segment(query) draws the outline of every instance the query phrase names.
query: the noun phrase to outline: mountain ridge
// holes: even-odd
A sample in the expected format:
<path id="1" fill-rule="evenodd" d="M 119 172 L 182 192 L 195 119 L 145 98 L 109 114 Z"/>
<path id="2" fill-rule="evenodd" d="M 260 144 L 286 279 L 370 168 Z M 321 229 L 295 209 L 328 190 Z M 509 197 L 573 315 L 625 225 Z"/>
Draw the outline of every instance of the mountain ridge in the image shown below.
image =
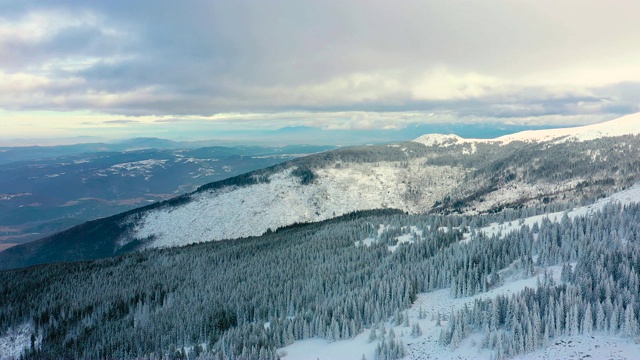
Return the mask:
<path id="1" fill-rule="evenodd" d="M 103 244 L 104 250 L 94 256 L 103 257 L 147 248 L 180 246 L 200 242 L 256 236 L 277 228 L 297 223 L 318 221 L 356 211 L 390 208 L 415 214 L 424 212 L 441 213 L 479 214 L 500 211 L 505 208 L 534 206 L 572 201 L 577 203 L 588 202 L 631 186 L 640 180 L 640 136 L 626 135 L 615 139 L 604 137 L 581 141 L 526 141 L 461 143 L 453 141 L 443 146 L 426 145 L 415 141 L 393 144 L 344 148 L 308 156 L 218 182 L 208 184 L 191 193 L 169 201 L 106 219 L 38 241 L 41 250 L 34 252 L 16 247 L 0 252 L 0 266 L 17 267 L 52 261 L 82 260 L 84 249 L 92 246 L 92 242 Z M 40 256 L 52 251 L 65 254 L 63 258 Z M 586 134 L 593 134 L 594 127 L 586 127 Z M 87 237 L 86 233 L 99 234 L 98 238 Z M 64 244 L 65 250 L 58 249 L 56 244 Z"/>
<path id="2" fill-rule="evenodd" d="M 504 144 L 516 141 L 531 142 L 539 142 L 555 140 L 566 141 L 587 141 L 605 137 L 614 137 L 626 135 L 633 135 L 640 134 L 640 113 L 634 113 L 616 119 L 594 124 L 582 126 L 540 130 L 528 130 L 491 139 L 464 138 L 454 134 L 426 134 L 415 139 L 412 141 L 422 143 L 428 146 L 445 145 L 455 143 L 502 143 Z"/>

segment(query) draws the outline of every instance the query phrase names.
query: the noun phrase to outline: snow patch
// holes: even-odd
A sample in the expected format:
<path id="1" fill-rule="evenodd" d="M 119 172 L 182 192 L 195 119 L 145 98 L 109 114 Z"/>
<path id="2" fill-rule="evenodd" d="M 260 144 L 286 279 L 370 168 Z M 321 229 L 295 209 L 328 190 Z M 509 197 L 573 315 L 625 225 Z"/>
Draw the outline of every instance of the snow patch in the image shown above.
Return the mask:
<path id="1" fill-rule="evenodd" d="M 403 232 L 410 232 L 399 236 L 395 237 L 396 245 L 392 245 L 388 246 L 388 251 L 393 252 L 397 249 L 400 244 L 411 244 L 415 242 L 416 238 L 421 239 L 423 235 L 423 231 L 418 229 L 416 226 L 410 226 L 409 228 L 403 227 Z M 392 227 L 389 225 L 385 225 L 381 224 L 378 229 L 376 237 L 369 237 L 359 241 L 355 242 L 355 247 L 363 246 L 370 247 L 373 243 L 381 241 L 380 237 L 384 232 L 389 230 Z"/>
<path id="2" fill-rule="evenodd" d="M 613 359 L 617 360 L 634 359 L 638 359 L 638 343 L 634 340 L 600 334 L 593 335 L 564 336 L 553 339 L 545 349 L 541 349 L 528 354 L 524 354 L 513 357 L 512 359 L 517 360 L 552 359 Z"/>
<path id="3" fill-rule="evenodd" d="M 142 171 L 146 171 L 150 170 L 155 166 L 165 167 L 163 166 L 169 160 L 163 160 L 150 159 L 146 160 L 142 160 L 140 161 L 123 163 L 114 165 L 107 169 L 109 169 L 118 171 L 122 170 L 129 171 L 136 171 L 134 170 Z"/>
<path id="4" fill-rule="evenodd" d="M 559 222 L 565 214 L 571 219 L 582 216 L 588 216 L 602 210 L 606 205 L 613 204 L 628 205 L 632 203 L 640 202 L 640 182 L 629 188 L 601 199 L 590 205 L 575 208 L 571 210 L 545 214 L 524 218 L 501 224 L 493 223 L 481 228 L 476 229 L 477 234 L 481 232 L 490 237 L 499 234 L 503 236 L 513 231 L 517 231 L 523 226 L 527 226 L 531 227 L 536 223 L 541 224 L 544 218 L 554 222 Z M 471 238 L 471 233 L 465 233 L 462 241 L 469 241 Z"/>
<path id="5" fill-rule="evenodd" d="M 18 359 L 23 352 L 31 347 L 31 336 L 33 332 L 33 327 L 29 324 L 23 324 L 15 328 L 11 329 L 1 336 L 0 337 L 0 360 Z M 39 348 L 41 341 L 41 336 L 36 337 L 34 346 Z"/>

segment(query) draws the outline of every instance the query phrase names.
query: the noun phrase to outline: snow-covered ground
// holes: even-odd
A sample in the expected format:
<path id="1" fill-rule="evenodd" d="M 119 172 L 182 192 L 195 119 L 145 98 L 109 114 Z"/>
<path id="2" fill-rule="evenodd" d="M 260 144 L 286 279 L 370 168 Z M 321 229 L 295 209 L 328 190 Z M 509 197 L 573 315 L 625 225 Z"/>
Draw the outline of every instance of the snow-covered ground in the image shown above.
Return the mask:
<path id="1" fill-rule="evenodd" d="M 0 334 L 0 360 L 7 360 L 18 359 L 23 352 L 31 346 L 31 337 L 33 330 L 32 326 L 28 324 L 24 324 L 14 329 L 10 329 L 6 334 Z M 38 347 L 41 340 L 38 336 L 34 345 Z"/>
<path id="2" fill-rule="evenodd" d="M 315 170 L 317 177 L 313 185 L 302 185 L 297 177 L 291 175 L 291 169 L 272 175 L 269 183 L 262 183 L 246 187 L 230 187 L 213 191 L 194 194 L 192 202 L 173 208 L 157 209 L 146 213 L 134 229 L 134 237 L 143 239 L 152 236 L 155 240 L 148 247 L 161 247 L 178 246 L 197 242 L 238 238 L 263 234 L 267 230 L 302 222 L 319 221 L 359 210 L 394 208 L 416 213 L 428 209 L 457 185 L 464 175 L 461 168 L 439 166 L 425 166 L 419 161 L 410 161 L 406 167 L 399 163 L 389 162 L 374 164 L 343 163 L 339 168 L 331 167 Z M 407 194 L 410 189 L 422 189 L 421 195 L 410 198 Z"/>
<path id="3" fill-rule="evenodd" d="M 632 134 L 640 134 L 640 113 L 636 113 L 612 120 L 596 124 L 578 127 L 544 130 L 526 131 L 497 138 L 496 140 L 506 143 L 514 141 L 548 141 L 556 139 L 563 141 L 587 141 L 605 137 L 610 137 L 627 135 Z"/>
<path id="4" fill-rule="evenodd" d="M 541 349 L 531 353 L 517 356 L 511 359 L 518 360 L 549 360 L 562 359 L 581 360 L 592 359 L 596 360 L 600 359 L 617 360 L 632 360 L 640 358 L 640 354 L 639 350 L 640 346 L 637 342 L 629 339 L 598 334 L 593 336 L 589 335 L 567 336 L 556 338 L 545 349 Z"/>
<path id="5" fill-rule="evenodd" d="M 109 168 L 109 170 L 114 171 L 150 171 L 153 167 L 158 166 L 163 167 L 167 160 L 147 159 L 149 160 L 144 160 L 132 162 L 123 163 L 114 165 Z"/>
<path id="6" fill-rule="evenodd" d="M 388 251 L 393 252 L 397 249 L 400 244 L 410 244 L 414 243 L 417 239 L 421 239 L 423 235 L 423 230 L 419 230 L 416 226 L 410 226 L 410 233 L 395 237 L 396 242 L 397 241 L 396 245 L 392 245 L 388 246 Z M 386 225 L 380 224 L 377 234 L 377 237 L 369 237 L 356 242 L 354 244 L 356 247 L 361 246 L 371 246 L 375 242 L 380 241 L 380 237 L 384 232 L 388 230 L 390 226 Z"/>
<path id="7" fill-rule="evenodd" d="M 167 160 L 148 159 L 139 161 L 116 164 L 105 169 L 101 169 L 94 172 L 94 176 L 107 176 L 110 174 L 133 177 L 138 176 L 144 176 L 148 180 L 153 175 L 154 167 L 159 167 L 164 168 Z"/>
<path id="8" fill-rule="evenodd" d="M 556 142 L 571 141 L 587 141 L 605 137 L 613 137 L 634 134 L 632 135 L 640 134 L 640 113 L 636 113 L 616 119 L 596 124 L 577 127 L 543 130 L 531 130 L 507 135 L 493 139 L 465 139 L 451 134 L 447 135 L 433 134 L 424 135 L 414 140 L 427 146 L 449 146 L 455 144 L 496 142 L 505 144 L 516 141 L 533 142 L 539 142 L 556 140 Z"/>
<path id="9" fill-rule="evenodd" d="M 439 345 L 440 330 L 447 325 L 449 314 L 467 306 L 471 309 L 475 300 L 518 293 L 526 288 L 535 288 L 538 283 L 538 278 L 545 271 L 552 272 L 555 283 L 560 283 L 561 266 L 537 268 L 537 274 L 528 278 L 521 278 L 521 273 L 516 272 L 507 277 L 504 285 L 473 297 L 453 298 L 450 294 L 449 288 L 420 294 L 411 308 L 404 312 L 404 316 L 408 316 L 410 324 L 418 323 L 422 331 L 422 335 L 415 337 L 411 335 L 411 327 L 388 322 L 384 324 L 386 335 L 392 328 L 397 339 L 401 340 L 405 347 L 406 353 L 405 360 L 425 360 L 429 359 L 454 360 L 491 360 L 495 355 L 493 351 L 481 348 L 482 334 L 476 333 L 463 340 L 459 347 L 453 350 L 448 346 Z M 604 334 L 565 336 L 552 339 L 549 346 L 531 353 L 517 356 L 513 359 L 521 360 L 546 359 L 638 359 L 638 343 L 633 340 L 614 337 Z M 328 360 L 361 359 L 364 354 L 365 359 L 375 360 L 375 350 L 379 340 L 369 341 L 371 329 L 367 329 L 352 339 L 332 342 L 322 339 L 310 339 L 298 341 L 277 351 L 283 360 L 302 360 L 311 359 Z M 440 326 L 436 323 L 440 315 Z M 380 338 L 380 328 L 376 332 Z M 425 316 L 420 318 L 421 311 Z"/>
<path id="10" fill-rule="evenodd" d="M 440 134 L 426 134 L 414 140 L 414 141 L 419 142 L 427 146 L 440 146 L 447 147 L 459 143 L 463 143 L 468 140 L 454 134 L 446 134 L 448 135 Z"/>
<path id="11" fill-rule="evenodd" d="M 245 187 L 229 187 L 213 191 L 194 194 L 191 202 L 177 207 L 152 210 L 144 214 L 141 220 L 136 222 L 132 238 L 154 238 L 149 247 L 164 247 L 184 245 L 197 242 L 238 238 L 263 234 L 267 230 L 302 222 L 320 221 L 358 210 L 393 208 L 415 213 L 427 211 L 437 202 L 458 188 L 465 175 L 465 169 L 458 167 L 425 165 L 423 158 L 405 162 L 355 163 L 335 163 L 314 171 L 316 178 L 312 185 L 301 185 L 299 179 L 291 174 L 291 169 L 272 175 L 269 182 Z M 565 139 L 568 134 L 579 140 L 587 140 L 596 137 L 640 133 L 640 113 L 603 123 L 584 127 L 526 132 L 486 141 L 543 140 L 549 138 Z M 582 178 L 560 184 L 537 183 L 532 185 L 519 182 L 513 182 L 485 196 L 482 200 L 475 203 L 468 213 L 481 212 L 506 204 L 572 190 Z M 467 153 L 475 152 L 473 140 L 466 140 L 453 135 L 436 135 L 430 134 L 415 140 L 430 145 L 447 146 L 451 144 L 471 141 Z M 119 165 L 115 168 L 131 175 L 154 166 L 163 166 L 162 162 L 145 163 L 137 162 Z M 400 144 L 394 145 L 406 151 Z M 132 239 L 121 239 L 125 242 Z"/>
<path id="12" fill-rule="evenodd" d="M 579 183 L 586 179 L 576 178 L 570 181 L 559 183 L 552 183 L 538 182 L 533 184 L 525 183 L 521 181 L 515 181 L 502 186 L 495 190 L 485 195 L 482 201 L 474 201 L 470 206 L 471 208 L 466 210 L 465 213 L 471 215 L 485 213 L 488 211 L 499 207 L 516 203 L 525 199 L 539 199 L 549 194 L 554 194 L 571 191 L 576 188 Z"/>
<path id="13" fill-rule="evenodd" d="M 572 209 L 568 211 L 558 212 L 534 216 L 501 224 L 493 223 L 485 227 L 475 230 L 478 232 L 484 232 L 488 237 L 500 233 L 504 235 L 512 231 L 517 231 L 524 225 L 531 227 L 536 223 L 540 224 L 544 218 L 548 218 L 551 222 L 557 222 L 561 220 L 565 213 L 571 219 L 581 216 L 592 214 L 602 209 L 608 204 L 616 204 L 627 205 L 631 203 L 640 202 L 640 184 L 635 184 L 634 186 L 601 199 L 593 204 Z M 470 234 L 465 234 L 465 240 L 469 239 Z"/>

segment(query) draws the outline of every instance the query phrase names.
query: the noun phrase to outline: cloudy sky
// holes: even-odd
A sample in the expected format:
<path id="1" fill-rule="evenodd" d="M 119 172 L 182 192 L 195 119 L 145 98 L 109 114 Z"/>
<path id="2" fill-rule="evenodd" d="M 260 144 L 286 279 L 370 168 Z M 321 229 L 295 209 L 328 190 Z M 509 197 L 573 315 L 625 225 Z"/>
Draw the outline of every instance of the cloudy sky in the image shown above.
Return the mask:
<path id="1" fill-rule="evenodd" d="M 217 132 L 247 129 L 272 129 L 288 126 L 310 126 L 325 129 L 398 129 L 417 123 L 486 123 L 560 126 L 593 123 L 640 111 L 640 1 L 548 0 L 467 0 L 384 0 L 266 0 L 189 0 L 181 1 L 149 0 L 57 1 L 0 0 L 0 138 L 91 135 L 122 136 L 149 134 L 168 137 L 189 128 L 203 137 L 214 138 Z"/>

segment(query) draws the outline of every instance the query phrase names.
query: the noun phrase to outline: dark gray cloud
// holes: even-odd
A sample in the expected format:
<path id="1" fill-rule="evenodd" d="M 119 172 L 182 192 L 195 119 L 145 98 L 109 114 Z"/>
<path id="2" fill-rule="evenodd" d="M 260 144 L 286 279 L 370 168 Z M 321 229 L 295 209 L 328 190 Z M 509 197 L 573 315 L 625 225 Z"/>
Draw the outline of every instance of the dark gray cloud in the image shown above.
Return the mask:
<path id="1" fill-rule="evenodd" d="M 420 111 L 497 118 L 532 117 L 584 114 L 621 114 L 637 111 L 640 103 L 640 42 L 640 26 L 635 18 L 640 5 L 629 1 L 613 7 L 597 0 L 548 2 L 479 1 L 343 1 L 334 0 L 311 2 L 292 0 L 255 1 L 198 0 L 178 2 L 152 0 L 83 2 L 63 0 L 53 2 L 12 1 L 0 3 L 0 80 L 19 91 L 0 97 L 0 109 L 89 110 L 121 115 L 209 115 L 225 112 L 403 112 Z"/>

